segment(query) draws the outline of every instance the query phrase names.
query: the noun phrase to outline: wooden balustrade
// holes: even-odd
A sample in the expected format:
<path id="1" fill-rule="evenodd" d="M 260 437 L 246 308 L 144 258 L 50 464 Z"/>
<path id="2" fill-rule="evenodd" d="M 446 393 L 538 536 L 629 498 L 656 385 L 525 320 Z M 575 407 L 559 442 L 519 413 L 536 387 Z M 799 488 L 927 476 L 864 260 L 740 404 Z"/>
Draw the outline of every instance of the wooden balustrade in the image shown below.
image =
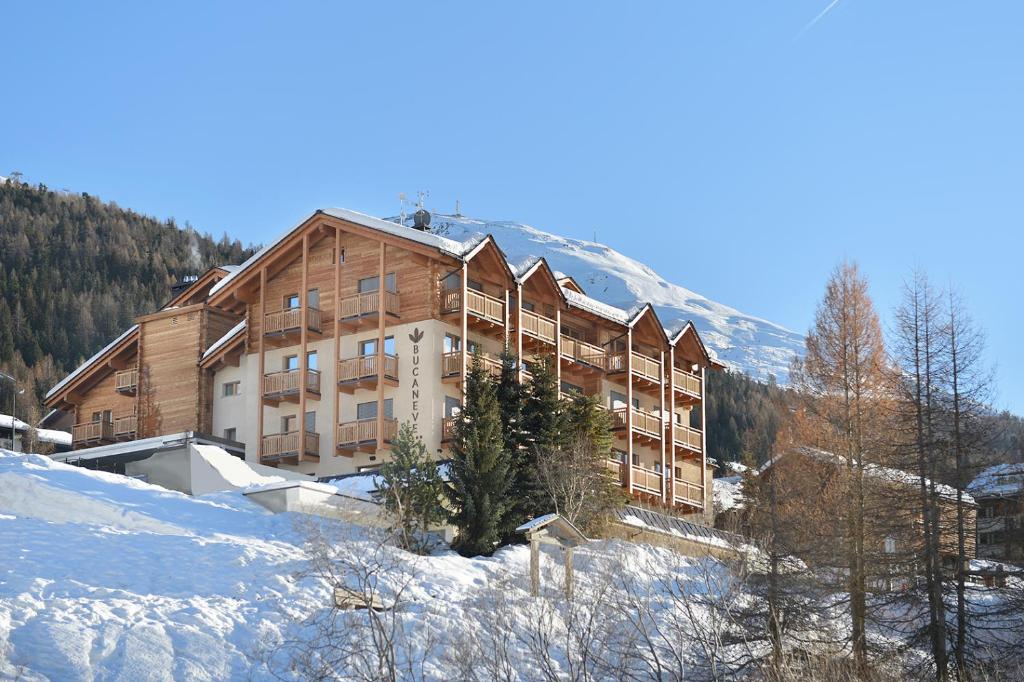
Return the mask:
<path id="1" fill-rule="evenodd" d="M 76 444 L 81 443 L 113 441 L 114 437 L 113 425 L 113 421 L 95 421 L 76 424 L 72 426 L 72 441 Z"/>
<path id="2" fill-rule="evenodd" d="M 606 356 L 606 362 L 605 369 L 610 373 L 622 372 L 626 371 L 626 363 L 625 354 L 620 352 L 621 353 L 608 353 Z"/>
<path id="3" fill-rule="evenodd" d="M 283 433 L 266 435 L 262 437 L 260 455 L 264 459 L 274 459 L 287 456 L 298 456 L 300 447 L 300 432 L 296 430 Z M 319 433 L 306 430 L 305 434 L 304 455 L 319 456 Z"/>
<path id="4" fill-rule="evenodd" d="M 607 353 L 602 347 L 566 336 L 560 336 L 560 351 L 563 357 L 567 357 L 579 363 L 603 370 L 607 368 Z"/>
<path id="5" fill-rule="evenodd" d="M 638 408 L 632 408 L 632 428 L 634 432 L 654 438 L 660 438 L 661 434 L 663 421 L 659 415 L 653 414 Z M 626 407 L 619 407 L 612 410 L 612 424 L 613 428 L 621 428 L 627 425 Z"/>
<path id="6" fill-rule="evenodd" d="M 675 390 L 679 391 L 697 398 L 701 398 L 701 378 L 693 373 L 683 370 L 677 368 L 673 368 L 673 381 Z"/>
<path id="7" fill-rule="evenodd" d="M 344 446 L 352 446 L 360 444 L 379 442 L 377 430 L 377 416 L 353 421 L 340 423 L 337 428 L 336 441 L 339 447 Z M 383 426 L 382 442 L 391 442 L 397 433 L 397 419 L 391 418 L 384 418 Z"/>
<path id="8" fill-rule="evenodd" d="M 631 351 L 630 356 L 631 367 L 634 375 L 638 375 L 649 380 L 660 384 L 662 382 L 661 371 L 661 365 L 659 361 L 639 353 L 635 351 Z"/>
<path id="9" fill-rule="evenodd" d="M 679 424 L 675 424 L 674 439 L 676 445 L 700 452 L 702 448 L 702 432 L 691 427 Z"/>
<path id="10" fill-rule="evenodd" d="M 663 477 L 660 473 L 634 465 L 631 469 L 632 483 L 634 488 L 640 488 L 648 492 L 655 494 L 660 495 L 662 491 L 662 481 Z"/>
<path id="11" fill-rule="evenodd" d="M 621 484 L 622 482 L 623 463 L 615 459 L 605 459 L 605 466 L 609 473 Z"/>
<path id="12" fill-rule="evenodd" d="M 446 417 L 442 418 L 442 441 L 449 441 L 454 437 L 456 424 L 458 419 L 458 415 Z"/>
<path id="13" fill-rule="evenodd" d="M 442 352 L 442 377 L 460 376 L 462 367 L 461 360 L 462 356 L 461 351 Z M 502 366 L 500 360 L 481 354 L 480 358 L 482 366 L 492 377 L 496 379 L 500 377 Z M 467 354 L 467 361 L 471 368 L 474 355 Z"/>
<path id="14" fill-rule="evenodd" d="M 466 293 L 467 303 L 466 310 L 467 314 L 496 325 L 505 325 L 505 306 L 504 301 L 494 296 L 472 289 L 467 289 Z M 447 313 L 462 311 L 462 289 L 446 288 L 442 290 L 441 298 L 442 312 Z"/>
<path id="15" fill-rule="evenodd" d="M 377 314 L 379 310 L 381 292 L 375 291 L 355 294 L 340 298 L 339 302 L 340 318 L 345 319 Z M 397 292 L 384 291 L 384 314 L 398 315 L 400 310 L 400 298 Z"/>
<path id="16" fill-rule="evenodd" d="M 287 370 L 265 374 L 263 380 L 263 395 L 268 396 L 291 394 L 298 394 L 300 387 L 301 370 Z M 321 389 L 321 380 L 320 371 L 313 369 L 305 370 L 306 378 L 306 390 L 312 393 L 319 394 Z"/>
<path id="17" fill-rule="evenodd" d="M 339 360 L 338 378 L 339 382 L 357 381 L 369 377 L 376 377 L 378 373 L 378 354 L 370 354 Z M 384 354 L 384 377 L 397 380 L 398 374 L 398 356 L 390 354 Z"/>
<path id="18" fill-rule="evenodd" d="M 524 310 L 521 312 L 522 318 L 522 331 L 524 335 L 537 339 L 544 342 L 554 344 L 556 337 L 556 325 L 555 321 L 531 311 Z"/>
<path id="19" fill-rule="evenodd" d="M 113 434 L 115 438 L 122 438 L 136 435 L 137 431 L 138 421 L 137 415 L 133 414 L 113 418 Z"/>
<path id="20" fill-rule="evenodd" d="M 703 486 L 678 479 L 673 480 L 673 493 L 676 501 L 682 501 L 699 506 L 703 507 L 704 501 L 704 491 Z"/>
<path id="21" fill-rule="evenodd" d="M 269 312 L 264 314 L 264 334 L 281 334 L 300 331 L 302 322 L 302 307 Z M 306 310 L 307 316 L 307 328 L 318 333 L 322 331 L 322 312 L 317 308 L 309 306 Z"/>
<path id="22" fill-rule="evenodd" d="M 115 390 L 120 393 L 134 394 L 137 389 L 139 372 L 138 369 L 129 369 L 116 372 L 115 377 Z"/>

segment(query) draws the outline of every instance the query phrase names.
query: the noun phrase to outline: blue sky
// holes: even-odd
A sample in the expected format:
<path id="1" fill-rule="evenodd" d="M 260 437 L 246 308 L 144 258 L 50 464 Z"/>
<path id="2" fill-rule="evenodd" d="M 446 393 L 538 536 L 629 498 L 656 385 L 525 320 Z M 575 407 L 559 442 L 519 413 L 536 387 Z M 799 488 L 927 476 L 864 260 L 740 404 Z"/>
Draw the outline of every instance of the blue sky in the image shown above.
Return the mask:
<path id="1" fill-rule="evenodd" d="M 397 193 L 430 190 L 429 207 L 450 212 L 457 197 L 467 215 L 527 222 L 562 234 L 600 240 L 653 266 L 670 279 L 716 300 L 805 332 L 829 271 L 843 258 L 857 259 L 867 274 L 882 317 L 888 319 L 903 280 L 915 266 L 959 287 L 988 335 L 991 359 L 1000 369 L 998 404 L 1024 414 L 1024 361 L 1017 341 L 1024 331 L 1021 186 L 1024 181 L 1024 4 L 1011 2 L 840 0 L 809 29 L 830 0 L 784 2 L 562 3 L 275 3 L 74 4 L 16 3 L 5 5 L 0 22 L 2 57 L 0 174 L 19 169 L 31 181 L 98 195 L 127 207 L 251 241 L 267 240 L 318 206 L 340 205 L 383 216 L 398 212 Z"/>

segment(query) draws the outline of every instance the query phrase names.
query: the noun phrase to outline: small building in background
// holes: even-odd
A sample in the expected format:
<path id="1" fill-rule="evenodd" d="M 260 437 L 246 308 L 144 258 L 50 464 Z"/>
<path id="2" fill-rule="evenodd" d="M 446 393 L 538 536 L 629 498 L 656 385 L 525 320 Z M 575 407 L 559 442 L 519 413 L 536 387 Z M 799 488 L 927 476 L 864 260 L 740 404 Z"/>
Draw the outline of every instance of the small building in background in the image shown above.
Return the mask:
<path id="1" fill-rule="evenodd" d="M 37 452 L 41 450 L 50 453 L 57 453 L 70 451 L 72 446 L 72 438 L 71 433 L 55 429 L 35 428 L 20 419 L 15 419 L 10 415 L 0 414 L 0 448 L 21 452 L 25 452 L 30 449 Z"/>
<path id="2" fill-rule="evenodd" d="M 978 507 L 977 536 L 978 558 L 989 559 L 1019 563 L 1024 562 L 1024 463 L 1004 463 L 984 469 L 968 486 L 968 491 L 976 500 Z"/>

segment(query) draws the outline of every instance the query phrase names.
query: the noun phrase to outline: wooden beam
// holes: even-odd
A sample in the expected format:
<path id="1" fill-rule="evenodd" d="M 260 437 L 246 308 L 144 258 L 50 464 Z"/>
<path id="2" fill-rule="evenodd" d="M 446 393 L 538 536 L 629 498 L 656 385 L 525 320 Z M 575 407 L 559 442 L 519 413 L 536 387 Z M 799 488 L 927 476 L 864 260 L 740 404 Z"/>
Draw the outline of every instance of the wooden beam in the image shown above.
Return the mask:
<path id="1" fill-rule="evenodd" d="M 376 445 L 378 450 L 382 448 L 384 443 L 384 388 L 383 373 L 385 365 L 384 360 L 384 347 L 386 315 L 385 301 L 386 297 L 386 244 L 382 239 L 379 243 L 378 286 L 378 326 L 377 349 L 377 370 L 379 379 L 377 383 L 377 415 L 376 432 L 377 436 Z"/>
<path id="2" fill-rule="evenodd" d="M 562 373 L 560 340 L 561 332 L 561 307 L 556 299 L 555 322 L 555 333 L 554 337 L 555 343 L 555 353 L 554 358 L 556 377 L 556 382 L 558 387 L 558 391 L 561 392 L 561 379 Z"/>
<path id="3" fill-rule="evenodd" d="M 701 456 L 700 460 L 701 468 L 701 479 L 703 488 L 702 493 L 703 497 L 702 502 L 704 509 L 705 518 L 707 521 L 708 515 L 708 483 L 706 473 L 706 411 L 705 407 L 706 403 L 706 366 L 701 366 Z"/>
<path id="4" fill-rule="evenodd" d="M 523 372 L 524 365 L 523 360 L 522 325 L 522 312 L 523 306 L 522 293 L 522 284 L 517 282 L 516 285 L 517 294 L 516 299 L 516 313 L 517 317 L 516 326 L 516 353 L 519 366 L 518 373 L 519 383 L 522 384 L 524 379 Z"/>
<path id="5" fill-rule="evenodd" d="M 257 443 L 256 441 L 257 463 L 262 460 L 262 442 L 264 426 L 263 381 L 265 370 L 265 351 L 264 344 L 265 318 L 266 268 L 261 266 L 260 273 L 260 284 L 257 308 L 258 334 L 257 342 L 258 350 L 258 371 L 256 391 L 258 396 Z M 257 325 L 252 325 L 246 332 L 252 334 L 252 327 Z"/>
<path id="6" fill-rule="evenodd" d="M 665 445 L 666 437 L 664 424 L 659 424 L 660 436 L 660 462 L 662 474 L 661 486 L 662 490 L 662 501 L 671 503 L 671 499 L 667 496 L 666 492 L 668 487 L 668 473 L 666 469 L 666 450 Z M 659 368 L 661 380 L 660 383 L 659 406 L 659 419 L 663 422 L 665 413 L 665 354 L 663 349 L 660 353 L 660 364 Z"/>
<path id="7" fill-rule="evenodd" d="M 463 263 L 461 273 L 461 365 L 462 379 L 461 383 L 463 399 L 463 406 L 465 407 L 466 386 L 468 366 L 468 303 L 467 299 L 468 283 L 468 263 Z"/>
<path id="8" fill-rule="evenodd" d="M 675 502 L 674 492 L 675 488 L 675 400 L 674 382 L 675 350 L 674 346 L 669 349 L 669 360 L 670 366 L 668 370 L 669 394 L 669 402 L 670 418 L 668 434 L 670 459 L 668 464 L 671 468 L 672 480 L 671 489 L 669 492 L 669 499 L 673 507 Z"/>
<path id="9" fill-rule="evenodd" d="M 340 290 L 341 266 L 340 261 L 342 234 L 341 226 L 335 226 L 334 278 L 333 300 L 334 306 L 334 323 L 333 356 L 331 371 L 333 382 L 331 389 L 333 416 L 329 441 L 332 454 L 337 456 L 337 433 L 340 420 L 340 394 L 338 390 L 338 374 L 340 359 Z"/>
<path id="10" fill-rule="evenodd" d="M 298 425 L 299 433 L 297 458 L 299 462 L 303 461 L 305 454 L 306 431 L 305 426 L 306 400 L 306 386 L 308 367 L 307 349 L 309 296 L 308 291 L 308 266 L 309 232 L 304 232 L 302 240 L 301 263 L 301 290 L 299 296 L 300 306 L 300 351 L 299 366 L 300 370 L 299 383 L 299 406 Z"/>
<path id="11" fill-rule="evenodd" d="M 626 423 L 627 451 L 626 475 L 627 490 L 631 495 L 633 491 L 632 475 L 633 459 L 633 428 L 632 411 L 633 407 L 632 364 L 631 360 L 632 348 L 632 335 L 633 331 L 631 327 L 627 332 L 626 353 L 625 359 L 626 367 L 626 384 L 627 390 Z"/>

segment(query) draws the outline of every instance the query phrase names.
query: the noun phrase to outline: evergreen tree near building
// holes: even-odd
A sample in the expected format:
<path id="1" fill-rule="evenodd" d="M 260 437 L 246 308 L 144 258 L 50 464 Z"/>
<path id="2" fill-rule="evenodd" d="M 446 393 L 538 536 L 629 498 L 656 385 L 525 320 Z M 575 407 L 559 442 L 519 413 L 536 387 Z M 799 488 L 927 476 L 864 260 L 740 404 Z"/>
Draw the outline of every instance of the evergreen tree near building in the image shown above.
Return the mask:
<path id="1" fill-rule="evenodd" d="M 515 488 L 526 519 L 549 513 L 548 499 L 538 478 L 539 460 L 544 454 L 552 452 L 565 444 L 562 413 L 563 409 L 559 396 L 559 388 L 551 358 L 543 358 L 531 366 L 532 379 L 525 392 L 522 418 L 525 441 L 522 461 L 517 471 Z"/>
<path id="2" fill-rule="evenodd" d="M 405 549 L 418 553 L 427 551 L 430 543 L 426 534 L 430 528 L 444 521 L 446 514 L 441 504 L 444 492 L 444 485 L 436 463 L 430 456 L 425 445 L 408 422 L 404 421 L 391 445 L 391 461 L 382 465 L 379 471 L 380 483 L 375 496 L 384 506 L 392 521 L 390 529 L 399 545 Z"/>
<path id="3" fill-rule="evenodd" d="M 512 505 L 510 511 L 510 519 L 507 525 L 508 533 L 503 539 L 505 543 L 514 541 L 514 529 L 527 519 L 531 506 L 526 503 L 528 491 L 522 487 L 524 481 L 529 480 L 525 474 L 527 470 L 527 437 L 523 422 L 523 410 L 525 394 L 525 387 L 520 381 L 520 360 L 507 344 L 500 356 L 501 372 L 495 387 L 501 421 L 502 437 L 502 446 L 507 456 L 511 471 L 511 491 Z"/>
<path id="4" fill-rule="evenodd" d="M 466 378 L 465 403 L 456 423 L 452 448 L 453 454 L 447 492 L 453 511 L 449 517 L 459 530 L 454 549 L 464 556 L 489 555 L 511 531 L 509 525 L 513 521 L 512 472 L 508 455 L 503 446 L 501 416 L 494 384 L 482 365 L 479 355 L 475 353 Z"/>

